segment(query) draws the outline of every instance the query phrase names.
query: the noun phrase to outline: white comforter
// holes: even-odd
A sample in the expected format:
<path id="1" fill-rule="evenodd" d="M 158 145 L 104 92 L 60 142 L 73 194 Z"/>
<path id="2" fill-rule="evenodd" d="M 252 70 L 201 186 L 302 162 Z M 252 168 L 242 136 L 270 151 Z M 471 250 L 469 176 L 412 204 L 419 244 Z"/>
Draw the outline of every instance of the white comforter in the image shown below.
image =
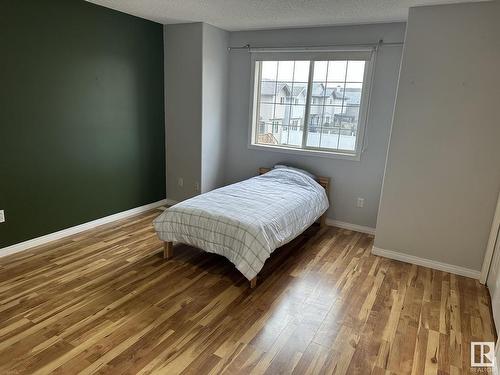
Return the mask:
<path id="1" fill-rule="evenodd" d="M 180 242 L 226 257 L 249 280 L 255 277 L 262 268 L 266 260 L 274 250 L 295 238 L 318 219 L 327 209 L 329 205 L 325 190 L 313 179 L 298 171 L 283 169 L 275 169 L 265 174 L 197 196 L 170 207 L 154 220 L 154 226 L 161 240 Z"/>

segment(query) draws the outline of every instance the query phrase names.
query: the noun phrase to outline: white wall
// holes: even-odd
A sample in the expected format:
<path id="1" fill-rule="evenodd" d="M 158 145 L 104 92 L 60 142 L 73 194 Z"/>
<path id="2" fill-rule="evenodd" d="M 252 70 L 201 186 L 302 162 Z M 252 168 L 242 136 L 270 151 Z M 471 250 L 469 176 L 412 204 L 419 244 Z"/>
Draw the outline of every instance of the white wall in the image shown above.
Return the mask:
<path id="1" fill-rule="evenodd" d="M 366 138 L 367 149 L 359 161 L 355 161 L 296 155 L 268 151 L 247 149 L 248 137 L 250 94 L 250 78 L 251 70 L 249 53 L 244 51 L 234 51 L 230 53 L 229 76 L 228 131 L 227 151 L 225 167 L 226 171 L 226 184 L 245 179 L 255 175 L 259 166 L 269 167 L 277 163 L 289 163 L 306 169 L 323 176 L 331 176 L 333 183 L 333 205 L 328 214 L 329 218 L 364 226 L 375 227 L 390 129 L 394 105 L 402 47 L 393 47 L 387 46 L 380 49 L 377 59 L 371 109 Z M 255 31 L 230 33 L 230 46 L 241 46 L 249 43 L 256 47 L 279 46 L 330 45 L 340 43 L 377 43 L 379 39 L 389 42 L 402 42 L 404 37 L 405 23 L 370 25 Z M 365 198 L 365 208 L 356 208 L 357 196 Z"/>
<path id="2" fill-rule="evenodd" d="M 479 271 L 481 266 L 500 186 L 500 111 L 500 84 L 499 3 L 478 3 L 412 8 L 410 11 L 398 93 L 375 241 L 375 246 L 384 249 Z"/>
<path id="3" fill-rule="evenodd" d="M 227 113 L 228 59 L 228 32 L 204 23 L 166 25 L 164 29 L 165 55 L 166 134 L 167 182 L 167 199 L 180 201 L 221 186 L 224 181 L 224 173 L 223 164 L 224 160 L 227 128 L 226 117 Z M 178 179 L 183 178 L 183 186 L 179 186 Z"/>
<path id="4" fill-rule="evenodd" d="M 228 94 L 228 45 L 229 33 L 208 24 L 203 24 L 203 56 L 202 109 L 202 127 L 201 192 L 207 192 L 223 185 L 224 181 L 224 162 L 227 127 L 226 121 Z"/>
<path id="5" fill-rule="evenodd" d="M 201 131 L 202 117 L 202 92 L 201 88 L 202 76 L 202 34 L 203 25 L 199 23 L 168 25 L 164 28 L 165 57 L 166 65 L 165 74 L 166 120 L 167 198 L 179 201 L 197 195 L 195 184 L 201 182 L 201 149 L 202 135 Z M 178 186 L 178 177 L 183 177 L 184 183 L 183 187 Z"/>

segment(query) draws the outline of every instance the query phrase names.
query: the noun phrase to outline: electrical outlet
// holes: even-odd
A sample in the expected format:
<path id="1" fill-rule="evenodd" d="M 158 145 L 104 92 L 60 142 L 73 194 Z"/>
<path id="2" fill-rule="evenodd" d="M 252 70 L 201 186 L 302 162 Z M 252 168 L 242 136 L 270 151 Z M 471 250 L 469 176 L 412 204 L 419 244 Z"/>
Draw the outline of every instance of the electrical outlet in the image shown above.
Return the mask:
<path id="1" fill-rule="evenodd" d="M 364 200 L 365 202 L 364 198 L 357 198 L 357 208 L 363 208 L 364 206 Z"/>
<path id="2" fill-rule="evenodd" d="M 195 182 L 195 186 L 194 187 L 196 192 L 199 192 L 200 190 L 200 186 L 199 182 Z"/>
<path id="3" fill-rule="evenodd" d="M 0 210 L 0 223 L 6 222 L 5 221 L 5 214 L 4 210 Z"/>
<path id="4" fill-rule="evenodd" d="M 179 187 L 183 187 L 183 179 L 184 178 L 180 177 L 178 179 L 178 185 Z"/>

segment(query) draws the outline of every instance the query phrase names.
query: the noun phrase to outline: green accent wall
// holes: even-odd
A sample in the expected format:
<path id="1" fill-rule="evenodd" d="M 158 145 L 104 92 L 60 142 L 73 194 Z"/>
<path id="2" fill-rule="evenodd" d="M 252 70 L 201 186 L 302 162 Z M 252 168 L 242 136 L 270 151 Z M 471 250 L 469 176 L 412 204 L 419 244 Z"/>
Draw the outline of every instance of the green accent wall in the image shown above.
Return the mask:
<path id="1" fill-rule="evenodd" d="M 162 25 L 91 4 L 81 0 L 2 0 L 0 10 L 1 25 L 0 46 L 0 209 L 5 209 L 7 222 L 0 224 L 0 248 L 47 234 L 165 198 L 165 143 L 164 120 L 163 30 Z"/>

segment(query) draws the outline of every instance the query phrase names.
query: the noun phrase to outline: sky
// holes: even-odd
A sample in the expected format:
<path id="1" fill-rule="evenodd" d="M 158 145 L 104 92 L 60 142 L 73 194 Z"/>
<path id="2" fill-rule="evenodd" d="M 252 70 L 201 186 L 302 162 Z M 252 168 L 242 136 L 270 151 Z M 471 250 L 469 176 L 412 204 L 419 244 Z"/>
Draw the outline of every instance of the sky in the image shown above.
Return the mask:
<path id="1" fill-rule="evenodd" d="M 351 82 L 362 83 L 363 80 L 365 61 L 315 61 L 313 82 L 327 82 L 343 83 L 344 81 Z M 309 69 L 310 61 L 262 61 L 262 78 L 270 80 L 304 82 L 308 82 Z"/>

